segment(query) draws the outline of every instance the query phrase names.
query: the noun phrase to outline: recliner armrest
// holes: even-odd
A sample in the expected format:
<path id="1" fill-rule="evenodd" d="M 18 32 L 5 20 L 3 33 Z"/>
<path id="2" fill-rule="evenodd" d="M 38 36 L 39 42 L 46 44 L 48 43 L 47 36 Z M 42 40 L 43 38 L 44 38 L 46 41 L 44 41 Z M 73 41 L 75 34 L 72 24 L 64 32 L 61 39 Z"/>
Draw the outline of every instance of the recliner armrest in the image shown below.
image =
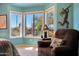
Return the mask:
<path id="1" fill-rule="evenodd" d="M 74 56 L 78 54 L 74 52 L 72 48 L 64 46 L 60 46 L 62 47 L 56 47 L 54 51 L 55 55 L 58 56 Z"/>

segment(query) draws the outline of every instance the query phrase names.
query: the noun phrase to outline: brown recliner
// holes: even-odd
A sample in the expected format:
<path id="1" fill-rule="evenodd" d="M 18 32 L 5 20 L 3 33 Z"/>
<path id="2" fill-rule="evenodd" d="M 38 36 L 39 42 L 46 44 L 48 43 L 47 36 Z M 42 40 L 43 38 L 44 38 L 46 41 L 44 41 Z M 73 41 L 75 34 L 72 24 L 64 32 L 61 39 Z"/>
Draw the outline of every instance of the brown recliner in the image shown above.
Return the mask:
<path id="1" fill-rule="evenodd" d="M 50 52 L 56 56 L 77 56 L 78 54 L 78 45 L 79 35 L 79 31 L 72 29 L 60 29 L 56 31 L 55 36 L 55 37 L 63 40 L 63 42 L 62 42 L 60 47 L 56 47 L 54 51 L 52 53 L 52 51 Z M 40 47 L 41 48 L 40 46 L 38 49 L 38 51 Z M 47 48 L 48 48 L 48 47 L 47 46 Z M 45 48 L 44 47 L 44 49 L 45 49 Z M 52 49 L 52 48 L 51 47 L 51 49 Z"/>
<path id="2" fill-rule="evenodd" d="M 79 31 L 73 29 L 63 29 L 63 31 L 62 32 L 65 32 L 60 34 L 59 36 L 62 36 L 57 38 L 59 38 L 63 39 L 63 42 L 62 42 L 61 46 L 56 48 L 55 51 L 54 51 L 55 55 L 57 55 L 57 56 L 77 56 L 78 55 L 78 40 L 79 40 Z M 61 30 L 60 31 L 61 31 Z M 57 36 L 56 37 L 57 37 Z"/>

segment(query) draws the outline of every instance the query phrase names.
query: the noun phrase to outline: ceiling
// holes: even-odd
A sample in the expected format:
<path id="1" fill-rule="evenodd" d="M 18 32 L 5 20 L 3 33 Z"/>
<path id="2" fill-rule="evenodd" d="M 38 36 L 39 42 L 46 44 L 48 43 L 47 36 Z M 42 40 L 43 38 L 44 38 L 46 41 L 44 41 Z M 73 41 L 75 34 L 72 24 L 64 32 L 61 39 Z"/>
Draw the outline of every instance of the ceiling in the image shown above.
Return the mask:
<path id="1" fill-rule="evenodd" d="M 52 4 L 53 3 L 12 3 L 11 6 L 24 8 L 33 7 L 45 7 Z"/>

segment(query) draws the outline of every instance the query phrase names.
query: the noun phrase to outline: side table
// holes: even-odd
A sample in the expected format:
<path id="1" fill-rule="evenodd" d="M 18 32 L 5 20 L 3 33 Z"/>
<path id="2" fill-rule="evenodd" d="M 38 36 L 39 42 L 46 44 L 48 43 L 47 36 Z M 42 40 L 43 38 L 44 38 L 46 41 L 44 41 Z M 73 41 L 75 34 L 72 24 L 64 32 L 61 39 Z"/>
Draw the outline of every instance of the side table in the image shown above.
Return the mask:
<path id="1" fill-rule="evenodd" d="M 50 46 L 51 42 L 51 38 L 50 40 L 44 40 L 38 41 L 38 56 L 51 56 L 51 50 Z M 46 37 L 46 39 L 47 39 L 47 38 Z"/>

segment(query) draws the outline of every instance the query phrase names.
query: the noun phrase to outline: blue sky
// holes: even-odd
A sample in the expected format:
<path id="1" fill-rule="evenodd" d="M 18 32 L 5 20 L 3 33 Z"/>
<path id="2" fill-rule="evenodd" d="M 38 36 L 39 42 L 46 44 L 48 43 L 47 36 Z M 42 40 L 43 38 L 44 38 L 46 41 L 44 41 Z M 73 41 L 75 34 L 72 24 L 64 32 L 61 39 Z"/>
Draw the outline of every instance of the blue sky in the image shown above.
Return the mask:
<path id="1" fill-rule="evenodd" d="M 25 17 L 26 21 L 26 26 L 29 28 L 31 28 L 33 23 L 33 18 L 33 14 L 30 14 L 26 15 L 26 19 Z M 40 16 L 44 16 L 44 14 L 34 14 L 34 16 L 38 18 L 37 20 L 39 20 Z"/>
<path id="2" fill-rule="evenodd" d="M 17 25 L 21 22 L 19 21 L 20 17 L 19 16 L 15 14 L 11 14 L 10 20 L 11 24 L 12 29 L 13 28 L 17 26 L 15 25 Z"/>
<path id="3" fill-rule="evenodd" d="M 26 26 L 29 28 L 31 28 L 33 23 L 33 14 L 29 14 L 31 15 L 27 15 L 25 19 L 26 19 Z"/>
<path id="4" fill-rule="evenodd" d="M 16 25 L 19 25 L 20 21 L 19 22 L 20 18 L 19 15 L 15 14 L 11 14 L 11 18 L 10 16 L 11 20 L 10 23 L 11 21 L 11 26 L 12 28 L 16 27 Z M 28 14 L 28 16 L 27 14 L 25 18 L 26 20 L 26 26 L 29 28 L 31 28 L 33 23 L 33 14 Z M 40 16 L 44 16 L 44 14 L 35 14 L 35 17 L 39 18 Z M 18 24 L 16 24 L 16 23 L 17 23 Z"/>

